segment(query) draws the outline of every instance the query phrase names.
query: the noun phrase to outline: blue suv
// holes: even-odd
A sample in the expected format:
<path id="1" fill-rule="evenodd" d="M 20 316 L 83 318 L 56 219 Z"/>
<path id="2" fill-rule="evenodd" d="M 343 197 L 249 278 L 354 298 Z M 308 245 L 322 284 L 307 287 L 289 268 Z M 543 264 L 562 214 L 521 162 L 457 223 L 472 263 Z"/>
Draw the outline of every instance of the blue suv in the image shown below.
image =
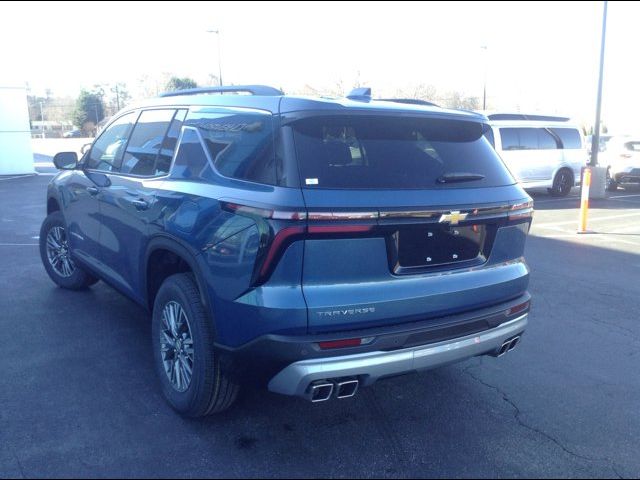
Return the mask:
<path id="1" fill-rule="evenodd" d="M 533 213 L 531 198 L 518 185 L 484 136 L 488 129 L 486 116 L 405 100 L 372 100 L 370 89 L 357 89 L 345 98 L 313 98 L 290 96 L 266 86 L 238 86 L 189 90 L 167 94 L 118 113 L 79 161 L 75 153 L 58 153 L 53 161 L 61 171 L 50 183 L 47 194 L 47 215 L 40 236 L 42 262 L 55 284 L 68 289 L 83 289 L 102 279 L 152 313 L 152 339 L 155 366 L 165 398 L 181 414 L 200 417 L 229 408 L 241 384 L 254 383 L 281 394 L 299 396 L 314 402 L 349 397 L 378 379 L 435 367 L 482 354 L 500 356 L 515 347 L 527 324 L 529 271 L 522 256 Z"/>

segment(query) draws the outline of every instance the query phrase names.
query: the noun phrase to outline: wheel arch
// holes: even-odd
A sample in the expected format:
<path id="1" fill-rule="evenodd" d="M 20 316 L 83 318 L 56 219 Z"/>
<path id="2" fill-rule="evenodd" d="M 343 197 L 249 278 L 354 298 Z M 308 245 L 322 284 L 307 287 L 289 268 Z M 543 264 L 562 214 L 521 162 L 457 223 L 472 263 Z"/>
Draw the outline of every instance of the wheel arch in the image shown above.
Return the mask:
<path id="1" fill-rule="evenodd" d="M 203 305 L 209 309 L 211 304 L 208 294 L 207 283 L 205 277 L 197 259 L 198 252 L 193 250 L 193 248 L 181 241 L 173 237 L 166 235 L 160 235 L 151 239 L 148 244 L 141 269 L 143 290 L 145 297 L 145 304 L 149 311 L 153 311 L 153 301 L 162 281 L 151 282 L 149 277 L 150 273 L 151 263 L 156 256 L 161 252 L 168 252 L 174 255 L 187 266 L 189 271 L 193 274 L 198 287 Z M 184 269 L 178 269 L 177 271 L 168 273 L 180 273 Z"/>

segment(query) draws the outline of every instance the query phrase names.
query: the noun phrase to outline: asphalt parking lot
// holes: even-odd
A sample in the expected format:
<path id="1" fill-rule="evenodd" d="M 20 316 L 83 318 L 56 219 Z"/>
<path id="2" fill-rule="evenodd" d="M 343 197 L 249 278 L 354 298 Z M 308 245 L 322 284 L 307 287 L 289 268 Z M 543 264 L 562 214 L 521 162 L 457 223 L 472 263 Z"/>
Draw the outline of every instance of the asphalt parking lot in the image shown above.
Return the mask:
<path id="1" fill-rule="evenodd" d="M 640 190 L 618 192 L 592 204 L 589 226 L 598 234 L 576 236 L 578 192 L 563 200 L 535 194 L 537 212 L 527 247 L 533 302 L 530 325 L 520 346 L 501 359 L 481 357 L 429 372 L 390 379 L 362 391 L 352 399 L 315 404 L 262 391 L 246 390 L 233 410 L 202 421 L 179 418 L 162 399 L 152 366 L 149 317 L 143 310 L 101 282 L 85 292 L 67 292 L 54 286 L 41 265 L 36 241 L 45 211 L 45 187 L 51 176 L 41 175 L 18 178 L 0 178 L 0 328 L 0 477 L 450 477 L 637 477 L 640 473 L 640 328 L 638 302 L 640 295 Z"/>

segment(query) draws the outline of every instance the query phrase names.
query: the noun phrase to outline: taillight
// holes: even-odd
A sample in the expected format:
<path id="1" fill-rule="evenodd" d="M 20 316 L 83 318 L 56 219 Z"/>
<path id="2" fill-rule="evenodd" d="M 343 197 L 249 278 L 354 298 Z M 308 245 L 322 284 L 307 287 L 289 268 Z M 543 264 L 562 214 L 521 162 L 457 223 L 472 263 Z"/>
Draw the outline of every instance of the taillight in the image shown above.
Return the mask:
<path id="1" fill-rule="evenodd" d="M 306 238 L 324 238 L 356 236 L 370 232 L 374 229 L 378 216 L 378 212 L 342 212 L 315 212 L 309 213 L 293 210 L 264 208 L 244 205 L 232 202 L 221 202 L 221 206 L 225 210 L 252 218 L 264 227 L 260 229 L 263 233 L 256 268 L 253 279 L 253 285 L 264 283 L 272 274 L 282 255 L 293 242 Z"/>
<path id="2" fill-rule="evenodd" d="M 525 219 L 532 219 L 534 210 L 533 207 L 533 201 L 529 201 L 518 204 L 512 205 L 508 214 L 508 220 L 513 221 Z"/>

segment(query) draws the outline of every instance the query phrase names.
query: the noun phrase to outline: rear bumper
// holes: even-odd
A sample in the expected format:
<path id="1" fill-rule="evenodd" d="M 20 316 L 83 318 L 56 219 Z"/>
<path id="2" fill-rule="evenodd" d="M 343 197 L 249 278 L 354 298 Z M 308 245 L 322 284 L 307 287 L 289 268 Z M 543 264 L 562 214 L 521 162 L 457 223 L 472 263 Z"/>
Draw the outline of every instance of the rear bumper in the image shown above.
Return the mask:
<path id="1" fill-rule="evenodd" d="M 507 339 L 521 334 L 526 328 L 528 321 L 528 312 L 514 319 L 483 332 L 440 342 L 392 351 L 376 351 L 358 354 L 304 360 L 293 363 L 284 368 L 271 379 L 268 385 L 269 390 L 273 392 L 288 395 L 304 396 L 309 384 L 315 381 L 344 377 L 357 377 L 363 386 L 370 385 L 380 378 L 442 366 L 472 357 L 497 351 Z"/>
<path id="2" fill-rule="evenodd" d="M 613 177 L 616 183 L 625 184 L 636 184 L 640 183 L 640 168 L 635 168 L 625 172 L 618 172 L 613 174 Z"/>

